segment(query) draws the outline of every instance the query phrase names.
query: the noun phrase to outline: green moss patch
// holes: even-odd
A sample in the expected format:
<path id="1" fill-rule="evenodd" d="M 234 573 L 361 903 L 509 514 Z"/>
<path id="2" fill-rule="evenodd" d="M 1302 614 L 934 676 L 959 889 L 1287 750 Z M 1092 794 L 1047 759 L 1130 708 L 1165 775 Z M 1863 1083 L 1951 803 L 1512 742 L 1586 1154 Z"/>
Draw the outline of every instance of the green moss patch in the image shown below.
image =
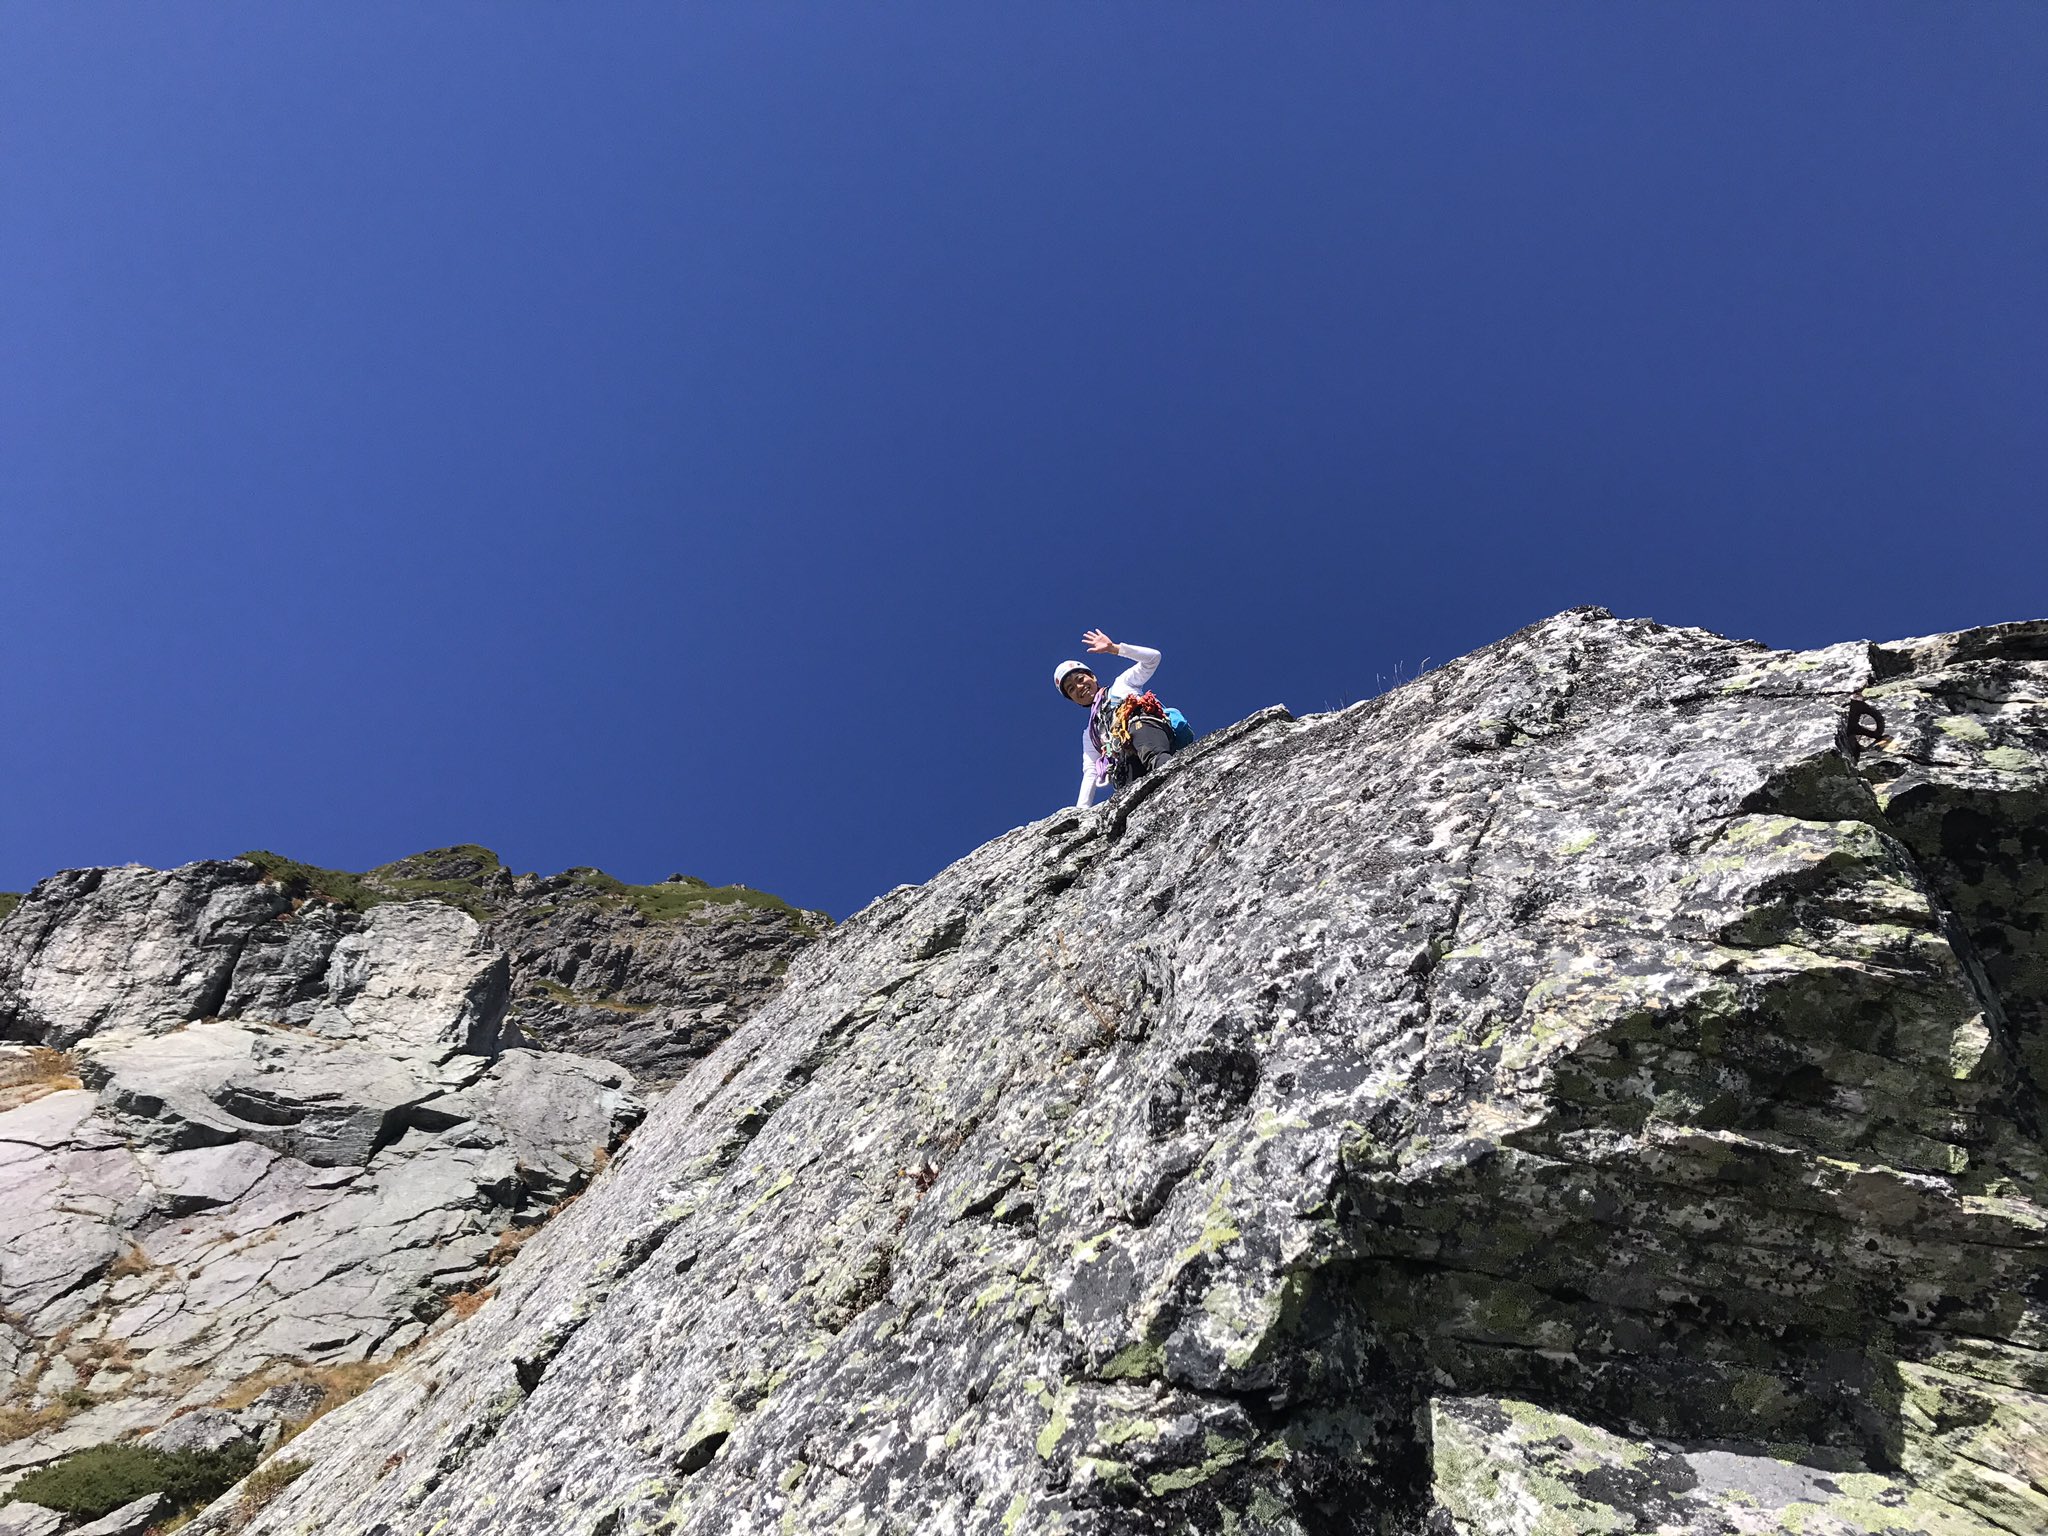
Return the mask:
<path id="1" fill-rule="evenodd" d="M 23 894 L 14 892 L 0 892 L 0 921 L 4 921 L 7 916 L 18 906 L 23 899 Z"/>
<path id="2" fill-rule="evenodd" d="M 26 1475 L 12 1490 L 13 1498 L 87 1519 L 95 1519 L 155 1492 L 181 1508 L 208 1503 L 239 1481 L 255 1467 L 258 1453 L 253 1443 L 216 1451 L 169 1452 L 134 1444 L 107 1444 L 82 1450 Z"/>

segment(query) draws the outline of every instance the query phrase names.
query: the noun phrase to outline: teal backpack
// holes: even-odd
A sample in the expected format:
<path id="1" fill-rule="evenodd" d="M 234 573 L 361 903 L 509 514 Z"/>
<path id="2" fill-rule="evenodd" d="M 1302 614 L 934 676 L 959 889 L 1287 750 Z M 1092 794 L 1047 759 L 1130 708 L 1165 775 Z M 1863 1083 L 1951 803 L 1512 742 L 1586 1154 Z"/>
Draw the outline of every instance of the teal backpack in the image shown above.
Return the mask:
<path id="1" fill-rule="evenodd" d="M 1171 728 L 1175 751 L 1177 752 L 1193 744 L 1195 737 L 1191 726 L 1181 712 L 1174 708 L 1169 707 L 1164 710 L 1166 720 Z"/>

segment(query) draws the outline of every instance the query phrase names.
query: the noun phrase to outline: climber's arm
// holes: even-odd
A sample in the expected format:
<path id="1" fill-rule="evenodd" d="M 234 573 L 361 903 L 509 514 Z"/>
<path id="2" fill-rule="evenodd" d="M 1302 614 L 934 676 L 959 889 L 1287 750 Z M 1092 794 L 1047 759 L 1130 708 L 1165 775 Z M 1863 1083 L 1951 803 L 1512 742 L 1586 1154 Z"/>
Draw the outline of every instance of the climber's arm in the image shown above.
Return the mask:
<path id="1" fill-rule="evenodd" d="M 1135 663 L 1123 672 L 1111 686 L 1111 695 L 1118 698 L 1141 690 L 1155 673 L 1161 659 L 1160 651 L 1140 646 L 1125 644 L 1116 646 L 1116 654 Z"/>
<path id="2" fill-rule="evenodd" d="M 1113 699 L 1119 699 L 1142 688 L 1157 669 L 1161 658 L 1158 651 L 1150 648 L 1116 643 L 1104 632 L 1098 629 L 1088 631 L 1083 637 L 1089 651 L 1096 654 L 1113 653 L 1133 662 L 1133 666 L 1124 671 L 1107 690 Z"/>

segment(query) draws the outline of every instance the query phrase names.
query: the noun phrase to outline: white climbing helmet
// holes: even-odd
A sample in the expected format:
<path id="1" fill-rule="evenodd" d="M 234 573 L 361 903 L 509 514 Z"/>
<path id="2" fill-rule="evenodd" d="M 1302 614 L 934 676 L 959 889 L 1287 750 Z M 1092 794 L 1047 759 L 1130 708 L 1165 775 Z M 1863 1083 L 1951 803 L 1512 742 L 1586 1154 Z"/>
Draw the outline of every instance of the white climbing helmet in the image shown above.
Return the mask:
<path id="1" fill-rule="evenodd" d="M 1055 686 L 1064 695 L 1064 684 L 1068 677 L 1076 672 L 1085 672 L 1095 676 L 1093 668 L 1084 662 L 1076 660 L 1063 661 L 1055 670 Z"/>

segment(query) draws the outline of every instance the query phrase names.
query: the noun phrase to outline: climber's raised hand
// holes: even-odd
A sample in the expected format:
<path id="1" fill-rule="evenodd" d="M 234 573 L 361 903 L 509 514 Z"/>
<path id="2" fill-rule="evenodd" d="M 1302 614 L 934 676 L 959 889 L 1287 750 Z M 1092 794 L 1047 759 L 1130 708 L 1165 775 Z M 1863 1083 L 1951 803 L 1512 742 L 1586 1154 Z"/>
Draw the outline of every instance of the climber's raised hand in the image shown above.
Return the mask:
<path id="1" fill-rule="evenodd" d="M 1105 632 L 1095 629 L 1085 633 L 1083 638 L 1090 653 L 1112 653 L 1116 651 L 1116 645 Z"/>

